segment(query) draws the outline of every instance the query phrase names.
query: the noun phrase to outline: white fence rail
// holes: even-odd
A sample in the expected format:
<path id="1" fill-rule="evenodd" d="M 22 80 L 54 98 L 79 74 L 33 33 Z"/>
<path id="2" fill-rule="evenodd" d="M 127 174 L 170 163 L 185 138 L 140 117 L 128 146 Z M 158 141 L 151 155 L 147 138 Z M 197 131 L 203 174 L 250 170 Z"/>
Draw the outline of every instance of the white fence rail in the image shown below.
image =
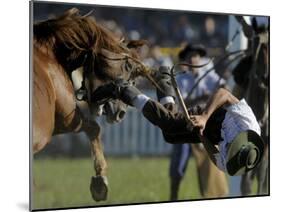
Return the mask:
<path id="1" fill-rule="evenodd" d="M 144 117 L 140 112 L 133 108 L 129 107 L 123 121 L 116 124 L 110 124 L 106 123 L 105 118 L 101 117 L 97 120 L 101 126 L 102 132 L 102 139 L 105 155 L 124 156 L 161 155 L 166 155 L 170 153 L 172 145 L 165 142 L 160 129 L 154 126 L 147 120 Z M 90 154 L 89 140 L 84 133 L 74 134 L 73 132 L 68 134 L 58 135 L 53 137 L 51 142 L 43 152 L 44 155 L 59 155 L 81 156 Z M 154 96 L 154 92 L 146 91 L 147 94 L 152 97 Z"/>
<path id="2" fill-rule="evenodd" d="M 159 155 L 168 154 L 171 149 L 171 145 L 166 143 L 163 138 L 161 131 L 146 120 L 142 115 L 134 109 L 129 108 L 127 112 L 124 120 L 120 123 L 111 125 L 107 124 L 104 120 L 100 121 L 102 128 L 102 138 L 104 146 L 104 150 L 106 154 L 115 155 Z"/>

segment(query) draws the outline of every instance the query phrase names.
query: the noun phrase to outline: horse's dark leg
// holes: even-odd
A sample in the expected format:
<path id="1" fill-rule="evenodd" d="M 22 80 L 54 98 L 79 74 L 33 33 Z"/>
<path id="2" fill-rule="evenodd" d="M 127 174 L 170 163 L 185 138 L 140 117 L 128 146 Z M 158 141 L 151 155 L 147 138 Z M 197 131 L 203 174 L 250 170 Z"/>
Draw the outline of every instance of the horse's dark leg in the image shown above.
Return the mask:
<path id="1" fill-rule="evenodd" d="M 257 194 L 266 194 L 268 193 L 267 189 L 268 177 L 268 159 L 266 154 L 257 168 L 247 173 L 242 176 L 241 185 L 241 194 L 244 196 L 250 195 L 252 192 L 252 186 L 254 177 L 256 176 L 257 178 L 258 187 Z"/>
<path id="2" fill-rule="evenodd" d="M 262 129 L 262 136 L 265 142 L 265 148 L 263 157 L 260 164 L 259 169 L 257 173 L 258 185 L 258 190 L 257 194 L 261 195 L 264 194 L 268 194 L 268 118 L 264 123 L 264 125 Z"/>
<path id="3" fill-rule="evenodd" d="M 266 146 L 265 153 L 265 154 L 262 160 L 257 173 L 258 185 L 258 194 L 260 195 L 264 194 L 268 194 L 268 149 Z"/>
<path id="4" fill-rule="evenodd" d="M 262 161 L 257 174 L 258 184 L 258 192 L 256 192 L 260 195 L 268 193 L 267 192 L 267 165 L 268 161 L 266 159 L 262 159 L 264 160 Z"/>
<path id="5" fill-rule="evenodd" d="M 243 196 L 247 196 L 251 194 L 252 192 L 252 187 L 253 179 L 255 175 L 255 171 L 257 170 L 253 170 L 251 171 L 250 171 L 242 175 L 240 187 L 241 191 L 241 195 Z"/>

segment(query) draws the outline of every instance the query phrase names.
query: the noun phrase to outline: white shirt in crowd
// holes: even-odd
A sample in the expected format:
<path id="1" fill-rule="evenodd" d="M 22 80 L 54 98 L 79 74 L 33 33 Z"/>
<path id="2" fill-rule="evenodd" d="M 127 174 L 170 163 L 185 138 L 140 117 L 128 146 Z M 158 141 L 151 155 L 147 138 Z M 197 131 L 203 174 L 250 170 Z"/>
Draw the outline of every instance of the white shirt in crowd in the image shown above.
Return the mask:
<path id="1" fill-rule="evenodd" d="M 214 69 L 208 73 L 199 83 L 195 88 L 190 97 L 190 99 L 195 99 L 204 95 L 210 95 L 216 90 L 219 85 L 225 84 L 225 80 L 219 77 L 215 71 Z M 190 71 L 177 75 L 177 83 L 180 90 L 182 94 L 183 98 L 186 98 L 191 90 L 199 79 L 209 70 L 213 67 L 213 63 L 211 61 L 208 65 L 204 66 L 201 68 L 199 68 L 198 73 L 195 75 Z M 208 62 L 210 58 L 201 58 L 202 64 L 204 64 Z"/>

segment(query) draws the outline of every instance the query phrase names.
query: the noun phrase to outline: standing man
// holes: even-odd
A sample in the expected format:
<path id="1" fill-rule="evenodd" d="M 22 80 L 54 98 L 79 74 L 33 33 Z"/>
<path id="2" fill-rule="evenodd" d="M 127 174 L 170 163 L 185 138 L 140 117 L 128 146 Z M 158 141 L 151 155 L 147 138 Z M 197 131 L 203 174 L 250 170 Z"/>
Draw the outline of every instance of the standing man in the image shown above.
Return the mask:
<path id="1" fill-rule="evenodd" d="M 228 189 L 225 177 L 211 162 L 201 144 L 194 144 L 182 143 L 173 145 L 170 164 L 170 200 L 177 200 L 181 181 L 185 173 L 192 152 L 195 158 L 199 179 L 199 184 L 201 195 L 204 197 L 221 197 L 227 195 Z M 198 104 L 204 104 L 213 92 L 219 87 L 224 86 L 225 81 L 217 75 L 214 69 L 207 74 L 204 78 L 200 79 L 207 71 L 213 68 L 213 63 L 211 63 L 201 68 L 189 68 L 185 73 L 178 75 L 177 82 L 183 96 L 188 106 L 194 106 Z M 206 50 L 203 45 L 198 45 L 188 44 L 179 54 L 179 60 L 194 65 L 200 65 L 205 64 L 209 61 Z M 185 69 L 188 67 L 181 67 L 181 69 Z M 212 181 L 212 184 L 208 183 Z"/>

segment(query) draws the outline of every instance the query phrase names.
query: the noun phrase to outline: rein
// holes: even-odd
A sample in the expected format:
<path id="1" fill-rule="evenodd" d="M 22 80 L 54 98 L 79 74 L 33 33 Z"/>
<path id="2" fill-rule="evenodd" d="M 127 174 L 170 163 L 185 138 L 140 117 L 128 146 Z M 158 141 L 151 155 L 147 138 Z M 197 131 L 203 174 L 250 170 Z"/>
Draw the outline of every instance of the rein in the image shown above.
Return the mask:
<path id="1" fill-rule="evenodd" d="M 87 101 L 88 99 L 88 94 L 89 92 L 86 86 L 86 80 L 89 76 L 89 75 L 94 68 L 91 64 L 93 64 L 93 62 L 90 62 L 95 60 L 96 55 L 92 53 L 87 53 L 82 63 L 84 67 L 83 74 L 82 83 L 81 81 L 81 86 L 75 93 L 76 99 L 79 101 Z M 128 66 L 128 59 L 130 59 L 137 63 L 137 64 L 141 65 L 143 69 L 147 70 L 147 69 L 142 63 L 142 62 L 135 58 L 134 58 L 127 54 L 123 53 L 121 53 L 122 57 L 118 57 L 114 58 L 109 57 L 102 53 L 98 53 L 98 55 L 108 60 L 117 61 L 125 61 L 125 68 L 128 73 L 130 71 Z M 132 80 L 130 75 L 129 81 Z M 148 76 L 151 78 L 153 77 Z M 139 69 L 140 68 L 136 69 L 139 70 Z M 89 66 L 91 67 L 86 67 Z M 123 72 L 123 67 L 122 70 Z"/>

